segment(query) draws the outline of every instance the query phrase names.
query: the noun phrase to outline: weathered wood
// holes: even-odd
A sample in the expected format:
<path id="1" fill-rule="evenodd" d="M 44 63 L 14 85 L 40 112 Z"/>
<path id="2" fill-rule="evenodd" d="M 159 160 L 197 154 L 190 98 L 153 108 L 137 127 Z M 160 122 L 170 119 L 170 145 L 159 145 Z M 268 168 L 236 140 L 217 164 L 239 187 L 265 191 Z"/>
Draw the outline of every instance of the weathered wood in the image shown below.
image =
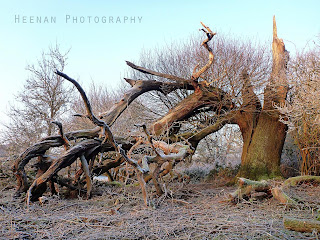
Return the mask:
<path id="1" fill-rule="evenodd" d="M 104 134 L 104 139 L 102 143 L 103 144 L 107 139 L 109 143 L 113 146 L 116 151 L 120 153 L 127 162 L 135 168 L 142 173 L 146 173 L 146 170 L 141 168 L 135 160 L 128 158 L 125 151 L 121 146 L 117 144 L 111 131 L 108 125 L 108 124 L 103 121 L 98 119 L 93 113 L 92 110 L 91 105 L 87 97 L 85 92 L 77 81 L 71 78 L 67 75 L 61 72 L 57 71 L 56 70 L 56 74 L 64 78 L 72 83 L 73 83 L 80 93 L 85 105 L 89 119 L 96 125 L 101 127 L 102 133 L 103 136 Z"/>
<path id="2" fill-rule="evenodd" d="M 171 80 L 178 81 L 184 83 L 189 83 L 190 81 L 190 80 L 175 76 L 170 74 L 166 74 L 158 72 L 149 69 L 143 68 L 145 67 L 138 66 L 128 61 L 126 61 L 127 65 L 134 69 L 139 71 L 143 73 L 152 75 L 164 78 Z"/>
<path id="3" fill-rule="evenodd" d="M 59 129 L 59 133 L 61 138 L 62 139 L 65 150 L 68 150 L 70 147 L 70 143 L 68 139 L 65 135 L 63 129 L 62 123 L 61 123 L 57 121 L 52 121 L 52 123 L 57 125 Z"/>
<path id="4" fill-rule="evenodd" d="M 260 181 L 254 181 L 249 179 L 243 178 L 239 178 L 238 183 L 239 181 L 239 185 L 238 189 L 234 192 L 230 194 L 230 201 L 240 200 L 246 197 L 248 197 L 249 198 L 253 192 L 265 192 L 269 194 L 270 195 L 271 190 L 271 186 L 268 182 L 264 180 Z"/>
<path id="5" fill-rule="evenodd" d="M 274 187 L 276 188 L 272 188 L 271 192 L 272 192 L 273 197 L 281 203 L 284 204 L 296 204 L 297 202 L 291 198 L 285 193 L 281 187 Z"/>
<path id="6" fill-rule="evenodd" d="M 285 186 L 295 186 L 305 182 L 308 183 L 320 183 L 320 176 L 316 176 L 307 175 L 303 176 L 292 177 L 286 180 L 283 184 Z"/>
<path id="7" fill-rule="evenodd" d="M 106 112 L 102 113 L 99 117 L 104 119 L 104 120 L 108 125 L 112 125 L 126 108 L 138 97 L 143 94 L 150 91 L 158 91 L 167 94 L 177 89 L 186 89 L 190 90 L 194 88 L 188 83 L 165 82 L 161 82 L 153 80 L 134 80 L 125 78 L 126 81 L 132 86 L 123 96 L 120 101 L 114 104 L 111 109 Z"/>
<path id="8" fill-rule="evenodd" d="M 47 150 L 53 147 L 57 147 L 63 145 L 62 140 L 60 137 L 60 141 L 52 140 L 45 140 L 34 145 L 25 150 L 16 160 L 12 168 L 13 172 L 16 177 L 17 181 L 17 185 L 16 192 L 13 197 L 19 197 L 21 193 L 26 191 L 29 188 L 26 174 L 24 168 L 29 162 L 32 158 L 44 155 Z"/>
<path id="9" fill-rule="evenodd" d="M 244 177 L 257 180 L 263 177 L 266 178 L 273 178 L 277 176 L 281 176 L 280 167 L 280 160 L 286 135 L 287 126 L 279 121 L 279 112 L 274 108 L 274 104 L 282 104 L 285 102 L 288 88 L 286 73 L 286 56 L 287 54 L 283 40 L 278 38 L 275 19 L 274 17 L 273 31 L 272 54 L 273 60 L 272 71 L 267 85 L 264 91 L 264 102 L 262 110 L 258 110 L 258 115 L 247 112 L 243 109 L 244 113 L 238 114 L 237 122 L 240 128 L 243 138 L 243 148 L 241 162 L 241 167 L 238 175 Z"/>
<path id="10" fill-rule="evenodd" d="M 285 228 L 291 230 L 301 232 L 311 232 L 315 231 L 320 232 L 320 221 L 304 219 L 300 219 L 294 218 L 284 217 L 283 221 L 284 225 Z"/>
<path id="11" fill-rule="evenodd" d="M 160 135 L 162 133 L 175 122 L 177 122 L 188 119 L 190 117 L 196 114 L 198 109 L 206 105 L 210 102 L 211 106 L 218 108 L 219 103 L 223 105 L 221 107 L 229 109 L 233 104 L 228 101 L 222 101 L 225 95 L 223 91 L 216 90 L 218 91 L 212 90 L 214 91 L 198 91 L 191 94 L 187 97 L 182 100 L 174 107 L 163 117 L 157 120 L 150 128 L 152 132 L 156 135 Z"/>
<path id="12" fill-rule="evenodd" d="M 78 158 L 83 155 L 86 155 L 86 152 L 101 145 L 101 141 L 92 139 L 88 139 L 81 142 L 76 145 L 68 150 L 63 155 L 53 162 L 48 170 L 42 175 L 34 180 L 28 191 L 27 196 L 28 202 L 37 200 L 41 195 L 38 189 L 41 185 L 49 180 L 62 169 L 70 165 Z"/>
<path id="13" fill-rule="evenodd" d="M 90 172 L 88 163 L 85 157 L 83 156 L 85 155 L 81 155 L 80 158 L 82 164 L 83 172 L 85 173 L 87 189 L 87 199 L 89 199 L 91 195 L 92 185 L 92 181 L 90 176 Z"/>
<path id="14" fill-rule="evenodd" d="M 62 146 L 65 142 L 61 136 L 62 135 L 56 135 L 54 136 L 50 136 L 43 139 L 40 142 L 36 143 L 28 148 L 16 159 L 14 164 L 12 168 L 13 172 L 17 179 L 17 183 L 16 192 L 13 197 L 18 197 L 29 188 L 29 186 L 24 168 L 29 162 L 33 158 L 44 155 L 47 150 L 54 147 L 58 147 Z M 83 138 L 91 138 L 98 137 L 98 133 L 100 132 L 100 128 L 98 128 L 81 130 L 77 131 L 69 132 L 64 135 L 67 139 L 71 140 Z"/>
<path id="15" fill-rule="evenodd" d="M 210 28 L 201 22 L 200 22 L 204 29 L 200 29 L 207 35 L 207 39 L 204 40 L 201 45 L 205 47 L 207 50 L 209 54 L 209 58 L 208 63 L 204 66 L 198 71 L 196 73 L 196 67 L 194 70 L 191 79 L 193 80 L 197 80 L 202 74 L 208 70 L 213 63 L 214 59 L 214 55 L 211 48 L 208 44 L 208 43 L 216 34 L 217 33 L 213 33 Z"/>
<path id="16" fill-rule="evenodd" d="M 113 161 L 109 162 L 102 166 L 95 167 L 92 172 L 97 175 L 101 175 L 106 172 L 113 168 L 115 168 L 119 166 L 126 161 L 125 160 L 122 156 L 121 156 L 117 158 Z"/>

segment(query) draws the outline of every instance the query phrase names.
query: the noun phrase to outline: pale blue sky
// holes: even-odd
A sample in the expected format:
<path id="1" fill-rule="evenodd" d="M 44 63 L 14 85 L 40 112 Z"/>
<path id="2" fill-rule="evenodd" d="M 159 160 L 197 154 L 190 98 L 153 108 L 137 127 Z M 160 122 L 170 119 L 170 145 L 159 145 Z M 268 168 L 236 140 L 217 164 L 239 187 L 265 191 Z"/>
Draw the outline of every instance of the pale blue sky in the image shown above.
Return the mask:
<path id="1" fill-rule="evenodd" d="M 66 0 L 33 0 L 23 1 L 11 0 L 1 3 L 0 16 L 0 29 L 1 33 L 0 56 L 1 87 L 0 92 L 0 121 L 6 121 L 4 115 L 9 100 L 13 102 L 13 95 L 22 88 L 28 73 L 25 69 L 26 63 L 35 63 L 41 52 L 57 42 L 64 49 L 71 48 L 68 64 L 64 73 L 81 80 L 85 85 L 92 80 L 98 83 L 104 83 L 108 86 L 118 86 L 126 69 L 125 60 L 138 60 L 140 51 L 144 48 L 148 49 L 157 46 L 163 46 L 166 42 L 179 41 L 198 31 L 201 21 L 210 26 L 212 30 L 223 33 L 231 33 L 239 37 L 259 39 L 263 42 L 270 40 L 272 32 L 272 16 L 276 14 L 278 29 L 278 35 L 283 38 L 289 51 L 294 52 L 296 47 L 300 50 L 320 33 L 319 0 L 249 1 L 224 1 L 220 0 L 186 1 L 138 1 Z M 103 16 L 110 17 L 136 17 L 136 24 L 124 23 L 88 23 L 87 16 L 103 18 Z M 50 24 L 22 23 L 22 16 L 41 16 L 56 17 L 56 23 Z M 66 15 L 77 17 L 79 22 L 81 16 L 86 17 L 86 23 L 66 23 Z M 20 15 L 20 23 L 15 22 L 15 15 Z M 142 17 L 142 21 L 138 24 L 138 17 Z"/>

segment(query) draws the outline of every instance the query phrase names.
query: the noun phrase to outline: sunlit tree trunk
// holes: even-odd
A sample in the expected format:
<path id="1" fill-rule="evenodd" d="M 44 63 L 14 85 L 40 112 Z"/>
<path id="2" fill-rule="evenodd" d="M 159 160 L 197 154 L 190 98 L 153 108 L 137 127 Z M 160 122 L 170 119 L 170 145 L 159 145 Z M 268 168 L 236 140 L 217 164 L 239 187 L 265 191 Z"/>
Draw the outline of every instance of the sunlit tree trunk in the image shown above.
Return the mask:
<path id="1" fill-rule="evenodd" d="M 283 147 L 286 135 L 287 126 L 279 121 L 279 112 L 274 109 L 274 104 L 283 104 L 286 98 L 288 87 L 287 89 L 286 73 L 287 53 L 283 41 L 277 37 L 276 23 L 274 18 L 273 37 L 272 49 L 273 59 L 273 64 L 271 76 L 267 87 L 264 92 L 264 104 L 262 109 L 258 114 L 254 114 L 258 107 L 254 108 L 251 107 L 252 112 L 246 113 L 238 117 L 238 124 L 241 130 L 243 138 L 243 150 L 239 175 L 245 177 L 252 179 L 257 179 L 275 177 L 281 175 L 280 170 L 280 161 Z"/>

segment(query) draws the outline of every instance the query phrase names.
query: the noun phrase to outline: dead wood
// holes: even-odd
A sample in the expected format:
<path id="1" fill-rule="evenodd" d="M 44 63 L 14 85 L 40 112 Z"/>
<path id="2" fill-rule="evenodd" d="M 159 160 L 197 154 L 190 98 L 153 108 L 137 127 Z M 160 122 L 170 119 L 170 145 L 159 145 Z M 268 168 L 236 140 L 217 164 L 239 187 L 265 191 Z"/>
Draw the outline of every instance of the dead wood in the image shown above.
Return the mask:
<path id="1" fill-rule="evenodd" d="M 26 192 L 29 187 L 24 167 L 29 163 L 29 161 L 33 158 L 44 155 L 50 148 L 58 147 L 63 146 L 65 142 L 60 134 L 56 136 L 50 136 L 45 138 L 41 141 L 28 148 L 16 159 L 14 164 L 12 168 L 13 172 L 17 179 L 16 194 L 15 192 L 14 197 L 20 196 L 22 192 Z M 65 137 L 70 140 L 85 138 L 92 138 L 97 137 L 100 130 L 100 128 L 94 128 L 94 129 L 74 131 L 65 134 Z"/>
<path id="2" fill-rule="evenodd" d="M 268 194 L 269 196 L 271 193 L 271 184 L 264 180 L 260 181 L 254 181 L 249 179 L 243 178 L 239 178 L 238 183 L 240 184 L 239 185 L 238 189 L 234 192 L 230 194 L 230 201 L 234 202 L 238 202 L 236 201 L 244 199 L 246 198 L 249 199 L 254 192 L 264 192 Z"/>
<path id="3" fill-rule="evenodd" d="M 161 118 L 156 121 L 150 128 L 150 129 L 155 135 L 159 135 L 163 132 L 175 122 L 185 120 L 197 114 L 198 110 L 202 107 L 206 105 L 210 102 L 211 106 L 218 108 L 218 104 L 220 109 L 231 109 L 234 105 L 226 93 L 222 90 L 218 88 L 211 87 L 207 89 L 203 84 L 199 84 L 199 79 L 202 74 L 207 71 L 212 64 L 213 64 L 214 58 L 212 50 L 208 43 L 213 37 L 217 33 L 213 33 L 210 28 L 205 25 L 201 22 L 204 29 L 200 29 L 207 35 L 207 39 L 203 41 L 201 45 L 205 47 L 209 54 L 209 59 L 207 64 L 200 69 L 201 70 L 196 71 L 198 65 L 195 67 L 190 79 L 186 79 L 168 74 L 160 73 L 134 64 L 130 62 L 127 62 L 128 65 L 134 69 L 144 73 L 153 75 L 175 81 L 179 83 L 187 84 L 192 86 L 195 91 L 190 95 L 184 99 L 171 109 L 168 114 Z M 211 134 L 214 130 L 212 127 Z M 217 131 L 221 128 L 217 128 L 216 132 Z"/>
<path id="4" fill-rule="evenodd" d="M 296 204 L 297 202 L 290 197 L 284 192 L 282 187 L 275 187 L 271 189 L 273 197 L 281 203 L 284 204 Z"/>
<path id="5" fill-rule="evenodd" d="M 114 148 L 117 151 L 122 155 L 127 162 L 143 174 L 145 172 L 145 170 L 141 168 L 135 160 L 128 158 L 128 157 L 125 152 L 120 145 L 117 144 L 111 131 L 109 127 L 104 121 L 100 120 L 93 114 L 91 106 L 89 101 L 84 91 L 78 82 L 71 78 L 65 74 L 58 71 L 57 70 L 56 74 L 64 78 L 72 83 L 73 83 L 80 93 L 85 105 L 89 119 L 96 125 L 101 127 L 102 133 L 103 136 L 104 134 L 104 139 L 102 143 L 106 142 L 108 139 L 108 141 Z"/>
<path id="6" fill-rule="evenodd" d="M 70 147 L 70 143 L 68 139 L 65 135 L 63 129 L 62 123 L 61 123 L 57 121 L 52 121 L 52 123 L 57 125 L 59 129 L 59 133 L 61 138 L 62 139 L 65 150 L 68 150 Z"/>
<path id="7" fill-rule="evenodd" d="M 80 158 L 82 164 L 83 172 L 85 173 L 87 189 L 87 199 L 89 199 L 91 195 L 92 185 L 92 181 L 90 176 L 90 172 L 88 163 L 85 157 L 83 156 L 85 155 L 81 155 Z"/>
<path id="8" fill-rule="evenodd" d="M 238 189 L 229 195 L 230 197 L 229 201 L 233 202 L 237 202 L 243 199 L 249 199 L 257 192 L 264 192 L 267 194 L 263 197 L 269 198 L 267 197 L 273 197 L 281 203 L 290 206 L 295 206 L 299 203 L 307 203 L 311 205 L 317 205 L 317 201 L 312 201 L 304 199 L 302 196 L 296 196 L 289 188 L 295 187 L 300 184 L 306 182 L 319 184 L 319 180 L 320 180 L 319 176 L 299 176 L 297 177 L 293 177 L 286 180 L 281 184 L 283 185 L 273 187 L 271 182 L 264 181 L 254 181 L 247 179 L 243 178 L 239 178 L 239 185 Z"/>
<path id="9" fill-rule="evenodd" d="M 284 204 L 296 204 L 296 201 L 294 200 L 290 197 L 284 192 L 282 187 L 272 187 L 271 183 L 264 180 L 260 181 L 255 181 L 248 179 L 243 178 L 239 178 L 239 185 L 238 189 L 234 192 L 230 194 L 230 198 L 229 200 L 233 202 L 237 202 L 243 199 L 250 199 L 252 195 L 256 192 L 264 192 L 266 193 L 265 198 L 272 197 L 273 197 L 281 203 Z"/>
<path id="10" fill-rule="evenodd" d="M 112 125 L 126 108 L 138 97 L 143 94 L 150 91 L 158 91 L 164 93 L 162 94 L 167 94 L 175 90 L 180 89 L 186 89 L 191 90 L 194 88 L 188 83 L 166 82 L 161 82 L 153 80 L 134 80 L 125 78 L 126 81 L 131 85 L 131 89 L 128 90 L 120 100 L 120 101 L 114 104 L 108 112 L 102 113 L 99 117 L 104 119 L 104 120 L 108 125 Z"/>
<path id="11" fill-rule="evenodd" d="M 302 183 L 316 183 L 320 184 L 320 176 L 317 176 L 306 175 L 302 176 L 292 177 L 286 180 L 283 184 L 285 186 L 294 186 L 298 185 Z"/>
<path id="12" fill-rule="evenodd" d="M 101 146 L 101 140 L 89 139 L 81 142 L 76 145 L 68 150 L 63 155 L 53 162 L 48 170 L 42 175 L 36 179 L 35 179 L 33 183 L 30 187 L 28 191 L 28 202 L 37 200 L 41 195 L 39 195 L 39 191 L 36 189 L 42 184 L 48 181 L 49 180 L 63 168 L 64 168 L 72 164 L 75 160 L 83 155 L 86 155 L 87 150 L 95 149 Z M 86 156 L 89 157 L 91 156 Z"/>
<path id="13" fill-rule="evenodd" d="M 114 161 L 109 162 L 102 166 L 95 167 L 92 172 L 97 175 L 102 175 L 104 173 L 108 172 L 110 169 L 115 168 L 119 166 L 123 163 L 125 162 L 125 160 L 122 156 L 118 156 Z"/>
<path id="14" fill-rule="evenodd" d="M 204 66 L 198 71 L 196 73 L 196 67 L 195 67 L 191 78 L 192 80 L 196 80 L 205 72 L 206 72 L 213 63 L 214 59 L 214 55 L 211 48 L 208 44 L 208 43 L 213 37 L 217 33 L 213 33 L 210 28 L 201 22 L 200 22 L 204 29 L 199 29 L 201 30 L 206 34 L 207 38 L 207 39 L 204 40 L 201 45 L 205 47 L 207 50 L 209 54 L 209 58 L 208 63 Z"/>
<path id="15" fill-rule="evenodd" d="M 26 191 L 29 188 L 27 178 L 24 167 L 25 167 L 32 158 L 40 156 L 43 156 L 47 150 L 53 147 L 57 147 L 63 145 L 62 140 L 60 137 L 60 141 L 52 140 L 45 140 L 34 145 L 25 150 L 16 160 L 14 165 L 12 169 L 17 179 L 17 186 L 16 190 L 15 197 L 19 197 L 21 193 Z"/>
<path id="16" fill-rule="evenodd" d="M 320 232 L 320 221 L 305 219 L 300 219 L 294 218 L 284 217 L 283 221 L 284 225 L 285 228 L 291 230 L 301 232 L 311 232 L 315 231 Z"/>

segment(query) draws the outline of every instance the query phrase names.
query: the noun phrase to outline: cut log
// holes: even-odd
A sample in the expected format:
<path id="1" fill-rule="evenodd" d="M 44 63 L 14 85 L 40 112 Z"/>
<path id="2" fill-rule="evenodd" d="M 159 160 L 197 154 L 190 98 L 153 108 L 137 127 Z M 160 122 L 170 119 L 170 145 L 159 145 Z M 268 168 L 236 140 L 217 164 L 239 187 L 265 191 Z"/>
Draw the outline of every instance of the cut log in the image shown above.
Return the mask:
<path id="1" fill-rule="evenodd" d="M 284 225 L 285 228 L 291 230 L 301 232 L 311 232 L 315 230 L 318 232 L 320 232 L 320 221 L 303 219 L 298 219 L 294 218 L 284 217 L 283 221 Z"/>

